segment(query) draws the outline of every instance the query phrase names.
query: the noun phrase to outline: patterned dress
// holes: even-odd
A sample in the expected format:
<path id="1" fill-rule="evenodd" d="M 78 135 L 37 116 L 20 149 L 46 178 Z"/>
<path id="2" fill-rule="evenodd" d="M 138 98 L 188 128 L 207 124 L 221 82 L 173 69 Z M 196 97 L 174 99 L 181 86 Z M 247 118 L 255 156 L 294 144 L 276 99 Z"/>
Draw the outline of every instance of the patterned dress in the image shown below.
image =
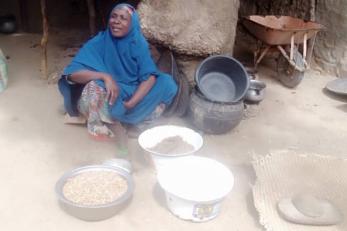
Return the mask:
<path id="1" fill-rule="evenodd" d="M 94 81 L 90 81 L 84 88 L 78 102 L 78 110 L 82 116 L 86 117 L 87 123 L 88 133 L 94 137 L 107 137 L 111 138 L 115 136 L 114 132 L 112 129 L 115 122 L 111 117 L 109 112 L 108 105 L 106 98 L 106 93 L 105 89 L 101 87 Z M 165 109 L 165 104 L 161 103 L 156 108 L 143 122 L 136 126 L 141 127 L 150 123 L 161 116 Z"/>

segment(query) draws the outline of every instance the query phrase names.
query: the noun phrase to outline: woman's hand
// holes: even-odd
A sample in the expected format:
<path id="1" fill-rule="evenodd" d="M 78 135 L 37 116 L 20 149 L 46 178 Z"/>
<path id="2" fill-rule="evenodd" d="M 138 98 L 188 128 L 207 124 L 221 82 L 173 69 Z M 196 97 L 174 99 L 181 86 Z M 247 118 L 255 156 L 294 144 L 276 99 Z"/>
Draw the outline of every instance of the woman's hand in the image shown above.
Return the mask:
<path id="1" fill-rule="evenodd" d="M 126 109 L 129 110 L 137 105 L 148 93 L 154 85 L 156 81 L 156 77 L 154 76 L 150 76 L 148 79 L 140 83 L 140 84 L 134 94 L 128 101 L 124 101 L 123 104 Z"/>
<path id="2" fill-rule="evenodd" d="M 102 78 L 105 84 L 106 90 L 106 100 L 108 101 L 109 105 L 113 105 L 117 98 L 119 94 L 119 89 L 116 83 L 110 75 L 106 74 Z"/>
<path id="3" fill-rule="evenodd" d="M 70 79 L 74 82 L 84 84 L 88 83 L 89 81 L 96 80 L 100 80 L 104 81 L 106 89 L 107 94 L 106 95 L 106 99 L 109 103 L 111 105 L 114 103 L 117 98 L 119 93 L 119 89 L 116 83 L 113 79 L 112 76 L 106 73 L 99 72 L 86 70 L 82 70 L 72 74 Z"/>
<path id="4" fill-rule="evenodd" d="M 130 102 L 132 101 L 124 101 L 123 103 L 124 107 L 128 110 L 132 109 L 135 105 L 132 105 L 134 104 Z"/>

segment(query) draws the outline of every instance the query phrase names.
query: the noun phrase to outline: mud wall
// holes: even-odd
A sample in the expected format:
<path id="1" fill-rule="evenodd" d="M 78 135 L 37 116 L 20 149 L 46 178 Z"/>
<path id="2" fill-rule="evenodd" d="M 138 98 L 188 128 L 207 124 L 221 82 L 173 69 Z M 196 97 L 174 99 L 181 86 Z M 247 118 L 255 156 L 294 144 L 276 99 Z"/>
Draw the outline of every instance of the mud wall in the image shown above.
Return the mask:
<path id="1" fill-rule="evenodd" d="M 327 1 L 318 1 L 316 13 L 316 20 L 326 26 L 326 30 L 322 31 L 319 36 L 316 44 L 315 51 L 315 57 L 317 62 L 323 69 L 336 75 L 340 77 L 347 77 L 347 7 L 347 1 L 343 0 Z"/>
<path id="2" fill-rule="evenodd" d="M 181 0 L 164 1 L 160 0 L 147 0 L 141 2 L 139 6 L 139 13 L 141 17 L 141 22 L 144 33 L 149 40 L 160 44 L 170 48 L 176 52 L 182 54 L 196 56 L 207 56 L 211 54 L 222 53 L 232 53 L 236 28 L 238 18 L 239 0 L 221 0 L 217 1 L 203 0 L 193 0 L 189 1 Z"/>
<path id="3" fill-rule="evenodd" d="M 304 19 L 309 20 L 310 20 L 310 16 L 311 2 L 310 0 L 280 0 L 275 1 L 271 0 L 262 0 L 258 1 L 255 1 L 256 8 L 258 12 L 258 14 L 267 15 L 265 14 L 282 15 L 287 15 Z"/>

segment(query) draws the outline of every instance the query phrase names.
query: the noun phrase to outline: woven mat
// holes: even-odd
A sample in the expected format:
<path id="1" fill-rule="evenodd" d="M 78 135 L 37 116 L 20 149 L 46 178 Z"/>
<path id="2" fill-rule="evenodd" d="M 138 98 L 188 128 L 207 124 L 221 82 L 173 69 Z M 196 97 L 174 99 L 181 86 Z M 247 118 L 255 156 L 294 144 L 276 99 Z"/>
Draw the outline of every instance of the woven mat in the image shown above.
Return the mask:
<path id="1" fill-rule="evenodd" d="M 254 203 L 260 217 L 260 223 L 264 226 L 267 231 L 347 231 L 347 159 L 339 159 L 331 157 L 325 157 L 311 154 L 281 153 L 266 156 L 256 157 L 252 163 L 257 177 L 253 190 Z M 333 204 L 337 205 L 344 215 L 344 220 L 341 224 L 333 226 L 312 226 L 293 224 L 282 219 L 277 212 L 277 203 L 281 198 L 290 197 L 298 193 L 310 193 L 319 198 L 324 198 L 330 200 Z"/>

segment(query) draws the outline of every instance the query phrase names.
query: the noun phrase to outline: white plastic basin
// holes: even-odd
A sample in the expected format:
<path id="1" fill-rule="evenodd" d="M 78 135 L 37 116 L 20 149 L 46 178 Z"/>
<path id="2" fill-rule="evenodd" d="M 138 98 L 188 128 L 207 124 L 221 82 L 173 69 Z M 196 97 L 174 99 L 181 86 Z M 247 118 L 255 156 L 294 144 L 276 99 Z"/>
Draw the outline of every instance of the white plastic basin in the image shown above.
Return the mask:
<path id="1" fill-rule="evenodd" d="M 161 186 L 166 192 L 167 204 L 170 211 L 177 216 L 183 219 L 199 222 L 210 220 L 214 218 L 219 214 L 221 207 L 221 203 L 223 200 L 232 189 L 234 182 L 234 177 L 230 170 L 222 164 L 212 159 L 203 157 L 193 156 L 192 156 L 181 159 L 177 159 L 170 162 L 171 163 L 159 169 L 158 174 L 158 181 Z"/>

